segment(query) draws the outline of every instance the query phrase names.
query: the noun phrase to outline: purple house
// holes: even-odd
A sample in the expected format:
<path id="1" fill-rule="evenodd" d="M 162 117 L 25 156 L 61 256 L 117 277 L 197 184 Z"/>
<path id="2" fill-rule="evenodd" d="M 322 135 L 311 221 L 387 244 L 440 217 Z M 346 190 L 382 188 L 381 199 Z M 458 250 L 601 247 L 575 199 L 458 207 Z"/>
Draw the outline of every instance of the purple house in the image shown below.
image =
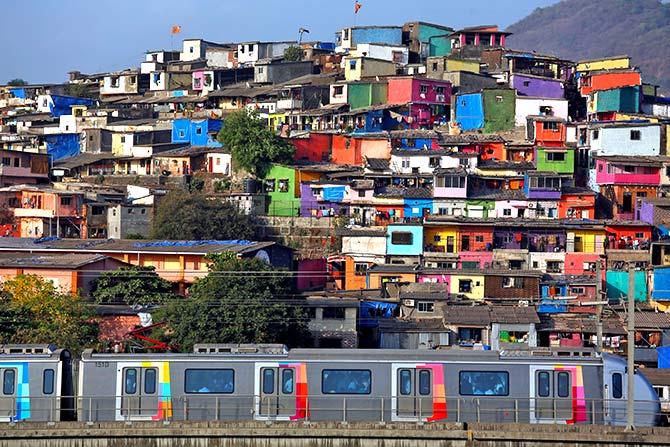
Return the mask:
<path id="1" fill-rule="evenodd" d="M 530 229 L 526 227 L 509 225 L 494 228 L 494 249 L 519 249 L 528 250 L 531 252 L 554 252 L 565 251 L 567 236 L 566 231 L 558 227 L 554 228 L 550 227 Z"/>
<path id="2" fill-rule="evenodd" d="M 301 190 L 300 207 L 300 215 L 306 217 L 310 216 L 315 217 L 331 217 L 339 214 L 346 192 L 346 184 L 337 182 L 303 182 L 300 186 Z"/>
<path id="3" fill-rule="evenodd" d="M 561 188 L 565 186 L 572 186 L 573 180 L 571 176 L 558 174 L 554 172 L 531 171 L 527 171 L 524 180 L 524 192 L 527 199 L 537 199 L 560 200 L 561 196 Z"/>
<path id="4" fill-rule="evenodd" d="M 536 97 L 558 99 L 564 98 L 564 82 L 560 79 L 547 78 L 523 73 L 514 73 L 510 75 L 510 86 L 517 90 L 518 94 L 522 96 Z"/>

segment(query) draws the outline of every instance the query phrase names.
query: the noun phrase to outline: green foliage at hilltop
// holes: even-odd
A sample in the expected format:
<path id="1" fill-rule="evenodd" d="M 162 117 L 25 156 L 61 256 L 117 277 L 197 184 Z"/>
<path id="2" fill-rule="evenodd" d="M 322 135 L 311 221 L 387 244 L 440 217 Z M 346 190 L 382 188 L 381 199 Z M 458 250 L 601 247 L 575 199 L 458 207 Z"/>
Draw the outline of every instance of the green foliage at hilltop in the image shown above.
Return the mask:
<path id="1" fill-rule="evenodd" d="M 28 85 L 28 82 L 20 78 L 17 78 L 10 80 L 7 82 L 7 86 L 18 87 Z"/>
<path id="2" fill-rule="evenodd" d="M 241 168 L 261 178 L 267 171 L 272 162 L 286 163 L 291 161 L 295 150 L 294 146 L 275 135 L 270 131 L 265 120 L 261 120 L 256 112 L 244 109 L 228 115 L 221 130 L 218 135 L 218 140 L 223 144 L 224 148 L 232 154 L 234 166 Z"/>
<path id="3" fill-rule="evenodd" d="M 254 239 L 254 232 L 253 223 L 250 217 L 241 213 L 236 205 L 218 200 L 211 200 L 199 191 L 189 192 L 181 190 L 173 190 L 160 200 L 152 223 L 151 238 L 156 239 L 187 240 L 197 240 L 216 239 L 220 240 L 235 239 Z"/>
<path id="4" fill-rule="evenodd" d="M 295 62 L 303 60 L 303 49 L 296 45 L 293 45 L 286 48 L 284 52 L 284 57 L 285 61 L 291 62 Z"/>
<path id="5" fill-rule="evenodd" d="M 295 347 L 306 335 L 306 321 L 301 308 L 286 300 L 291 294 L 291 273 L 280 271 L 258 259 L 239 259 L 232 253 L 209 255 L 210 273 L 198 281 L 189 289 L 189 296 L 183 300 L 172 300 L 155 314 L 158 321 L 166 321 L 167 327 L 161 337 L 166 338 L 182 352 L 191 351 L 194 344 L 199 343 L 284 343 Z"/>
<path id="6" fill-rule="evenodd" d="M 514 49 L 535 51 L 552 54 L 572 60 L 586 59 L 626 54 L 631 57 L 633 63 L 641 68 L 644 82 L 657 83 L 670 90 L 670 46 L 665 44 L 670 31 L 670 4 L 655 0 L 565 0 L 553 6 L 537 9 L 527 17 L 507 28 L 513 35 L 509 37 L 507 46 Z"/>

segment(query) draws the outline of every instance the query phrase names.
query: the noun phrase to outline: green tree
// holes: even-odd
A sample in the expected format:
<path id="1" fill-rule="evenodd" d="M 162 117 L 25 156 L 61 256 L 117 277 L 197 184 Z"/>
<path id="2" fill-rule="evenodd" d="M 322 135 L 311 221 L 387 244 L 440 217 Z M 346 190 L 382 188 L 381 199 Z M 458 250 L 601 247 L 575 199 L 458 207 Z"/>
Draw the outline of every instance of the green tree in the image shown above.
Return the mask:
<path id="1" fill-rule="evenodd" d="M 122 303 L 130 305 L 139 305 L 162 304 L 177 297 L 172 291 L 172 285 L 157 274 L 154 267 L 146 266 L 131 266 L 120 268 L 116 270 L 103 273 L 93 282 L 91 295 L 97 303 L 106 304 L 115 304 Z"/>
<path id="2" fill-rule="evenodd" d="M 170 302 L 156 313 L 157 320 L 167 322 L 166 333 L 172 344 L 179 346 L 182 351 L 190 351 L 195 343 L 283 343 L 293 346 L 297 346 L 306 334 L 306 321 L 301 308 L 295 301 L 287 298 L 291 296 L 291 277 L 289 273 L 278 270 L 258 259 L 238 259 L 234 254 L 226 253 L 209 256 L 210 273 L 192 285 L 188 299 Z"/>
<path id="3" fill-rule="evenodd" d="M 24 86 L 28 85 L 28 82 L 23 79 L 19 78 L 15 78 L 7 82 L 7 86 L 11 86 L 16 87 Z"/>
<path id="4" fill-rule="evenodd" d="M 97 341 L 97 326 L 94 322 L 94 315 L 78 295 L 71 295 L 62 293 L 56 289 L 52 282 L 46 281 L 35 275 L 19 275 L 3 284 L 3 293 L 5 297 L 6 312 L 11 314 L 14 327 L 11 334 L 4 334 L 13 343 L 53 343 L 61 347 L 66 347 L 74 352 L 79 352 Z"/>
<path id="5" fill-rule="evenodd" d="M 88 84 L 80 83 L 76 83 L 74 84 L 69 84 L 65 87 L 65 91 L 66 95 L 75 97 L 93 99 L 97 97 L 91 89 L 92 85 Z"/>
<path id="6" fill-rule="evenodd" d="M 300 47 L 295 45 L 291 45 L 285 49 L 284 54 L 284 61 L 295 62 L 303 60 L 303 51 Z"/>
<path id="7" fill-rule="evenodd" d="M 236 205 L 226 202 L 209 199 L 203 194 L 199 192 L 190 193 L 182 190 L 173 190 L 160 200 L 152 225 L 151 238 L 162 239 L 184 239 L 193 240 L 216 239 L 220 240 L 233 239 L 254 239 L 254 232 L 252 218 L 240 212 Z"/>
<path id="8" fill-rule="evenodd" d="M 285 163 L 289 162 L 293 159 L 294 147 L 271 132 L 264 121 L 259 118 L 257 112 L 244 109 L 230 114 L 226 119 L 224 125 L 218 135 L 218 139 L 232 155 L 235 165 L 240 167 L 259 177 L 264 175 L 272 162 Z"/>

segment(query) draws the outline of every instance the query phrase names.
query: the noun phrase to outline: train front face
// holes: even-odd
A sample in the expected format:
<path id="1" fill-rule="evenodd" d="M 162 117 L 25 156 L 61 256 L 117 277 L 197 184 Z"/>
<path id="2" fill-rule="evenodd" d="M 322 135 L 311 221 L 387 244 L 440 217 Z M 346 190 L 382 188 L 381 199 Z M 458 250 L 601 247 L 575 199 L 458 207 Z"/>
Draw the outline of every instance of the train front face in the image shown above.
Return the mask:
<path id="1" fill-rule="evenodd" d="M 627 401 L 628 397 L 627 378 L 627 363 L 623 358 L 603 353 L 603 390 L 604 420 L 606 424 L 623 426 L 627 425 Z M 655 426 L 660 425 L 661 415 L 660 401 L 657 394 L 652 385 L 640 371 L 636 371 L 634 377 L 634 397 L 635 401 L 634 408 L 634 426 Z"/>

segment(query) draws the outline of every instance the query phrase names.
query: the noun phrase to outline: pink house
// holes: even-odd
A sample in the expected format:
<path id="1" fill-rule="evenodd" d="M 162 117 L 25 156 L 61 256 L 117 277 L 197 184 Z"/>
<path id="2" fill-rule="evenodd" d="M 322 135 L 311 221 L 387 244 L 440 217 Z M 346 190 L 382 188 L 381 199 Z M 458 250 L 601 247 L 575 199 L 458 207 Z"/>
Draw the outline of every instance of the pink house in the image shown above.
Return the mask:
<path id="1" fill-rule="evenodd" d="M 434 187 L 433 196 L 436 198 L 467 198 L 467 172 L 461 167 L 456 168 L 439 168 L 434 170 Z"/>
<path id="2" fill-rule="evenodd" d="M 388 92 L 387 103 L 392 104 L 407 104 L 412 128 L 431 127 L 435 123 L 449 121 L 452 87 L 449 81 L 412 77 L 395 77 L 388 79 Z"/>
<path id="3" fill-rule="evenodd" d="M 476 268 L 483 269 L 490 268 L 493 264 L 493 251 L 472 251 L 470 252 L 458 252 L 458 267 L 461 269 Z M 473 265 L 477 262 L 477 266 Z"/>
<path id="4" fill-rule="evenodd" d="M 418 279 L 420 283 L 434 283 L 445 284 L 449 285 L 450 283 L 451 275 L 447 274 L 426 274 L 420 273 Z"/>
<path id="5" fill-rule="evenodd" d="M 661 180 L 660 172 L 662 167 L 662 163 L 652 157 L 607 156 L 602 156 L 596 158 L 596 184 L 601 185 L 627 184 L 634 185 L 659 185 Z"/>

